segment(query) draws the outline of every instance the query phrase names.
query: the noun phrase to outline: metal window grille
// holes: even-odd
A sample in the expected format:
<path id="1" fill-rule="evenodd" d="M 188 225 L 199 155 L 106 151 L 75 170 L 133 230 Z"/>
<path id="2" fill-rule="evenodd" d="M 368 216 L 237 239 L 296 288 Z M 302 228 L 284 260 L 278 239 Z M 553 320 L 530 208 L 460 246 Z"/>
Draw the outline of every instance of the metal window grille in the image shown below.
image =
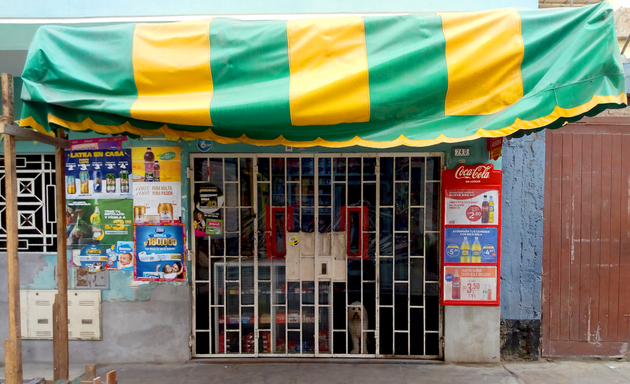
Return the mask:
<path id="1" fill-rule="evenodd" d="M 439 304 L 440 179 L 443 160 L 442 153 L 394 154 L 270 155 L 192 155 L 194 178 L 191 185 L 210 182 L 222 190 L 226 202 L 220 212 L 224 222 L 223 235 L 194 238 L 194 317 L 193 356 L 317 356 L 438 358 L 442 356 L 442 309 Z"/>
<path id="2" fill-rule="evenodd" d="M 16 156 L 18 195 L 18 250 L 26 252 L 56 253 L 56 221 L 57 215 L 55 203 L 55 154 L 43 154 L 21 155 Z M 6 251 L 6 214 L 4 156 L 0 156 L 0 251 Z"/>

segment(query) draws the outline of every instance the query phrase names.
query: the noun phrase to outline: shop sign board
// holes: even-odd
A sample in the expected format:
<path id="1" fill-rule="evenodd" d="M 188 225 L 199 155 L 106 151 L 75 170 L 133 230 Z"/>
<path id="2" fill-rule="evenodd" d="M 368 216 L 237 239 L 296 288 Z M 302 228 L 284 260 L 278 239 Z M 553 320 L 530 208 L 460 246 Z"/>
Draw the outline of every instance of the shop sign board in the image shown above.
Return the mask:
<path id="1" fill-rule="evenodd" d="M 162 225 L 138 224 L 134 225 L 134 242 L 136 254 L 136 261 L 134 269 L 134 277 L 136 281 L 178 281 L 182 282 L 186 281 L 186 268 L 185 239 L 184 226 L 182 222 L 177 224 Z"/>
<path id="2" fill-rule="evenodd" d="M 462 164 L 452 170 L 443 171 L 443 183 L 442 202 L 444 209 L 443 213 L 442 250 L 442 305 L 469 305 L 496 306 L 500 305 L 500 248 L 501 230 L 500 225 L 501 215 L 501 192 L 502 172 L 495 170 L 492 164 L 482 164 L 470 166 Z"/>
<path id="3" fill-rule="evenodd" d="M 133 147 L 131 153 L 133 174 L 134 224 L 167 224 L 179 221 L 181 214 L 181 156 L 179 147 Z"/>

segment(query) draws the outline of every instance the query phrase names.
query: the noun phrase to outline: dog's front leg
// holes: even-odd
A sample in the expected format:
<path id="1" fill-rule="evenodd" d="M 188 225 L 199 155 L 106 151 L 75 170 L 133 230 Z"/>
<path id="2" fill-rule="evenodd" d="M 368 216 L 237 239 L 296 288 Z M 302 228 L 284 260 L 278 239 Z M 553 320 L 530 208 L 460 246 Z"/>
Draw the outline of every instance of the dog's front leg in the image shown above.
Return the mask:
<path id="1" fill-rule="evenodd" d="M 352 344 L 353 342 L 353 347 L 350 353 L 353 354 L 359 354 L 359 337 L 353 331 L 351 334 Z"/>

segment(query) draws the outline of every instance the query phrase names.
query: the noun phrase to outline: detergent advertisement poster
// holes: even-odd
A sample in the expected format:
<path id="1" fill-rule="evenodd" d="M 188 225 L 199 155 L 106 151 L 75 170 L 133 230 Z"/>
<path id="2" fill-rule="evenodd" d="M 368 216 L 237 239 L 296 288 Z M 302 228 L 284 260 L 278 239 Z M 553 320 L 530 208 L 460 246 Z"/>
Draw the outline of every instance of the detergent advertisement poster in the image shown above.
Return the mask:
<path id="1" fill-rule="evenodd" d="M 136 281 L 175 281 L 182 282 L 186 281 L 185 237 L 184 230 L 184 225 L 180 223 L 171 225 L 134 225 L 134 238 L 136 255 L 135 259 L 134 276 Z"/>

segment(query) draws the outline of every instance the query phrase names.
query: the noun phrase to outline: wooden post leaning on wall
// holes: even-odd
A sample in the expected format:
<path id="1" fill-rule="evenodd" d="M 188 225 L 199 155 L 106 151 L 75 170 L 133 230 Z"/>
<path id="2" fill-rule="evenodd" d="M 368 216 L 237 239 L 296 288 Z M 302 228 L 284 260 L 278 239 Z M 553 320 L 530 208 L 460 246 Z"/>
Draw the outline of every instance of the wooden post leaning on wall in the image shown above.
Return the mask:
<path id="1" fill-rule="evenodd" d="M 53 334 L 54 366 L 54 380 L 65 379 L 69 379 L 68 307 L 68 273 L 66 228 L 65 161 L 65 154 L 64 149 L 60 147 L 55 147 L 56 197 L 57 223 L 57 281 L 58 291 L 56 297 L 57 313 L 53 320 L 55 323 L 53 329 L 58 334 Z M 58 138 L 65 139 L 65 133 L 61 127 L 57 134 Z"/>
<path id="2" fill-rule="evenodd" d="M 8 294 L 9 329 L 9 340 L 5 341 L 5 378 L 7 384 L 23 384 L 20 302 L 19 262 L 18 255 L 18 215 L 16 161 L 15 137 L 5 134 L 4 139 L 5 194 L 6 208 L 6 228 L 7 238 L 6 242 L 7 254 Z M 2 118 L 0 122 L 12 124 L 14 119 L 13 76 L 3 73 L 1 77 L 2 89 Z"/>

